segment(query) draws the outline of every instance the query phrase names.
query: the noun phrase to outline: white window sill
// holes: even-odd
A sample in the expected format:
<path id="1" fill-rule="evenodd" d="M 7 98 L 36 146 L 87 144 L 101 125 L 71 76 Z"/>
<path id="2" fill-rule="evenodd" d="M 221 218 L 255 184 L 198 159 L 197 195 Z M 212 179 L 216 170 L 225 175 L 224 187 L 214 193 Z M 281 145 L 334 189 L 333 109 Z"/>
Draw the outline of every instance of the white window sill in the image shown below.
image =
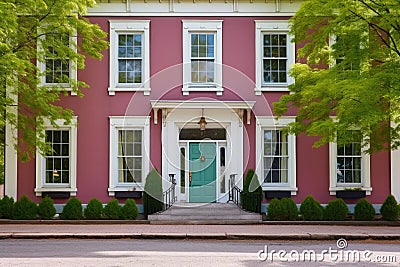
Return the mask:
<path id="1" fill-rule="evenodd" d="M 108 88 L 108 94 L 111 95 L 115 95 L 116 92 L 143 92 L 145 96 L 150 95 L 151 88 L 133 87 L 115 87 L 113 88 Z"/>
<path id="2" fill-rule="evenodd" d="M 121 186 L 110 188 L 108 188 L 109 196 L 115 196 L 115 192 L 119 192 L 134 191 L 140 192 L 144 191 L 144 188 L 142 184 L 131 184 L 133 185 L 125 186 Z"/>
<path id="3" fill-rule="evenodd" d="M 223 89 L 222 87 L 214 86 L 196 85 L 191 85 L 187 86 L 182 87 L 182 91 L 183 95 L 187 96 L 191 92 L 216 92 L 217 97 L 218 96 L 221 96 L 223 93 Z"/>
<path id="4" fill-rule="evenodd" d="M 353 186 L 355 187 L 347 186 L 345 186 L 341 187 L 329 187 L 330 195 L 336 195 L 336 192 L 339 191 L 343 191 L 355 189 L 358 190 L 367 192 L 366 193 L 366 195 L 371 195 L 372 189 L 371 187 Z"/>
<path id="5" fill-rule="evenodd" d="M 262 190 L 265 191 L 291 191 L 291 195 L 296 195 L 298 190 L 298 188 L 297 187 L 281 186 L 276 186 L 264 184 L 262 186 Z"/>
<path id="6" fill-rule="evenodd" d="M 76 196 L 77 188 L 63 187 L 43 187 L 41 188 L 35 188 L 34 191 L 36 194 L 36 196 L 42 196 L 42 192 L 70 192 L 71 197 L 72 196 Z"/>
<path id="7" fill-rule="evenodd" d="M 257 87 L 254 89 L 255 95 L 261 95 L 263 91 L 264 92 L 288 92 L 290 91 L 287 85 L 283 86 L 276 85 L 272 86 L 273 85 L 269 86 L 264 86 L 260 88 L 261 87 Z"/>
<path id="8" fill-rule="evenodd" d="M 52 87 L 56 86 L 58 87 L 58 91 L 62 92 L 67 91 L 65 92 L 70 92 L 71 97 L 72 96 L 74 96 L 79 95 L 74 91 L 73 91 L 69 84 L 51 84 L 47 83 L 45 84 L 41 84 L 41 86 L 49 87 L 48 88 L 50 91 L 52 88 Z"/>

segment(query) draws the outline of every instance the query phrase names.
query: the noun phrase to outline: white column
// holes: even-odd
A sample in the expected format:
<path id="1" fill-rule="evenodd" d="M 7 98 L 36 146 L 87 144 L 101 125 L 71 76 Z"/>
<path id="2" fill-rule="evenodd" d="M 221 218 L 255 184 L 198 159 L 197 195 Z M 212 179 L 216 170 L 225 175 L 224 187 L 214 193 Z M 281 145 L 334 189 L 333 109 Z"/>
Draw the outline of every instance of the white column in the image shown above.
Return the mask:
<path id="1" fill-rule="evenodd" d="M 14 147 L 17 141 L 18 131 L 14 126 L 10 124 L 7 118 L 8 114 L 17 114 L 17 105 L 18 101 L 17 97 L 14 97 L 14 104 L 6 114 L 5 139 L 5 162 L 4 160 L 5 168 L 5 195 L 12 197 L 16 200 L 17 198 L 17 152 Z"/>
<path id="2" fill-rule="evenodd" d="M 400 149 L 396 150 L 391 151 L 391 194 L 395 197 L 398 202 L 400 201 Z"/>

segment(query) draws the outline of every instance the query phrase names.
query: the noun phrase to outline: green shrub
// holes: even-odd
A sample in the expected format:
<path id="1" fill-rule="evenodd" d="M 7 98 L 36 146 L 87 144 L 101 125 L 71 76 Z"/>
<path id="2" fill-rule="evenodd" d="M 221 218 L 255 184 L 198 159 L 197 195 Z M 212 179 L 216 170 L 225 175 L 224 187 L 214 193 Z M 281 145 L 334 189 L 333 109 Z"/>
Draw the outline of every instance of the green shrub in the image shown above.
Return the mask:
<path id="1" fill-rule="evenodd" d="M 56 212 L 56 210 L 54 206 L 54 201 L 48 196 L 44 197 L 46 198 L 42 198 L 42 199 L 38 206 L 38 213 L 41 219 L 51 219 L 55 216 Z"/>
<path id="2" fill-rule="evenodd" d="M 279 199 L 275 198 L 271 200 L 267 208 L 267 219 L 270 220 L 275 221 L 282 220 L 281 215 L 282 205 L 281 207 L 281 202 Z"/>
<path id="3" fill-rule="evenodd" d="M 270 201 L 270 202 L 267 209 L 267 219 L 275 221 L 280 220 L 297 220 L 298 218 L 298 209 L 295 202 L 290 198 L 284 198 L 280 200 L 276 198 L 275 198 Z"/>
<path id="4" fill-rule="evenodd" d="M 70 198 L 64 207 L 62 211 L 62 213 L 60 217 L 61 219 L 70 220 L 78 220 L 83 218 L 82 209 L 82 204 L 80 200 L 74 197 L 72 198 Z"/>
<path id="5" fill-rule="evenodd" d="M 37 211 L 37 205 L 25 195 L 23 195 L 14 205 L 13 211 L 12 214 L 12 218 L 18 220 L 31 220 L 36 219 Z"/>
<path id="6" fill-rule="evenodd" d="M 375 210 L 373 206 L 367 199 L 363 198 L 356 203 L 354 211 L 354 219 L 358 221 L 370 221 L 374 219 L 375 217 Z"/>
<path id="7" fill-rule="evenodd" d="M 396 200 L 393 195 L 388 195 L 386 199 L 382 205 L 380 209 L 380 211 L 383 220 L 393 221 L 397 221 L 398 220 L 399 212 L 398 205 Z"/>
<path id="8" fill-rule="evenodd" d="M 330 221 L 341 221 L 345 220 L 349 212 L 348 208 L 345 202 L 341 198 L 337 198 L 328 202 L 328 203 L 324 210 L 324 219 Z"/>
<path id="9" fill-rule="evenodd" d="M 163 210 L 163 200 L 162 183 L 162 179 L 157 170 L 153 169 L 147 176 L 144 188 L 143 199 L 144 214 L 147 219 L 147 215 L 155 213 Z"/>
<path id="10" fill-rule="evenodd" d="M 318 221 L 323 219 L 324 214 L 324 210 L 320 203 L 316 200 L 310 195 L 303 200 L 303 201 L 300 206 L 300 215 L 301 213 L 303 219 L 307 221 Z"/>
<path id="11" fill-rule="evenodd" d="M 111 219 L 119 219 L 121 214 L 121 207 L 119 204 L 117 199 L 112 199 L 114 200 L 109 201 L 104 208 L 104 214 L 106 218 Z"/>
<path id="12" fill-rule="evenodd" d="M 121 209 L 121 218 L 127 220 L 134 220 L 137 218 L 138 214 L 138 209 L 135 200 L 131 199 L 127 199 L 124 205 Z"/>
<path id="13" fill-rule="evenodd" d="M 296 204 L 293 199 L 289 198 L 283 198 L 281 199 L 282 219 L 285 220 L 291 220 L 289 221 L 297 220 L 298 218 L 298 209 Z"/>
<path id="14" fill-rule="evenodd" d="M 103 210 L 103 205 L 101 201 L 95 198 L 92 198 L 88 203 L 85 209 L 84 210 L 84 217 L 88 219 L 93 219 L 93 220 L 102 218 Z"/>
<path id="15" fill-rule="evenodd" d="M 241 194 L 241 200 L 242 208 L 248 211 L 260 213 L 261 212 L 262 190 L 261 186 L 259 182 L 258 177 L 255 173 L 253 169 L 249 169 L 246 175 L 245 182 L 244 180 L 243 190 Z"/>
<path id="16" fill-rule="evenodd" d="M 4 196 L 0 201 L 0 218 L 12 219 L 12 213 L 14 205 L 14 200 L 12 197 Z"/>

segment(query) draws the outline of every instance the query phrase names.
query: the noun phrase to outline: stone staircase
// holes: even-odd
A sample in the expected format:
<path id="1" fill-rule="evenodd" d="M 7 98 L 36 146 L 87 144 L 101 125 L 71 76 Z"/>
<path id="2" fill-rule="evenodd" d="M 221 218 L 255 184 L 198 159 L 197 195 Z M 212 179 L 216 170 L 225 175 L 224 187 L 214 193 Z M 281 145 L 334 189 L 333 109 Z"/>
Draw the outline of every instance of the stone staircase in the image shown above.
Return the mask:
<path id="1" fill-rule="evenodd" d="M 176 203 L 171 207 L 165 211 L 150 215 L 147 217 L 151 224 L 257 224 L 262 222 L 262 216 L 256 213 L 252 213 L 244 211 L 232 203 Z"/>

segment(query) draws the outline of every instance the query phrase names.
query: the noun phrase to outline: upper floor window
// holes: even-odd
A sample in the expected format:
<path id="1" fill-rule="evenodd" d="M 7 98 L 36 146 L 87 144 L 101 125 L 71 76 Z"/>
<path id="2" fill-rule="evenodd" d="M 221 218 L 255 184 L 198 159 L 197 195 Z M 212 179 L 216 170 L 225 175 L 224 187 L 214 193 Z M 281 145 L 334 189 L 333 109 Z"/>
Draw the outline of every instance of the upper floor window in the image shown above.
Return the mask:
<path id="1" fill-rule="evenodd" d="M 71 94 L 75 95 L 76 93 L 72 91 L 71 84 L 70 82 L 77 79 L 77 72 L 75 62 L 68 57 L 68 52 L 65 48 L 75 49 L 76 37 L 72 37 L 67 34 L 58 33 L 60 34 L 46 34 L 39 39 L 38 52 L 38 59 L 37 64 L 41 74 L 40 79 L 42 87 L 43 86 L 62 88 L 64 90 L 71 91 Z"/>
<path id="2" fill-rule="evenodd" d="M 76 172 L 77 150 L 77 117 L 73 117 L 70 125 L 65 125 L 63 120 L 56 121 L 58 127 L 54 127 L 48 120 L 45 120 L 45 126 L 44 135 L 45 140 L 51 147 L 52 151 L 44 155 L 38 151 L 36 155 L 36 187 L 35 189 L 36 195 L 40 196 L 44 192 L 68 192 L 72 195 L 76 195 Z"/>
<path id="3" fill-rule="evenodd" d="M 296 194 L 297 189 L 296 184 L 296 136 L 287 133 L 282 129 L 289 123 L 294 121 L 294 118 L 290 117 L 282 117 L 277 120 L 271 116 L 257 116 L 256 145 L 257 174 L 260 177 L 263 190 L 266 191 L 276 190 L 291 191 L 292 194 Z"/>
<path id="4" fill-rule="evenodd" d="M 293 83 L 293 79 L 289 76 L 288 72 L 291 64 L 295 63 L 295 49 L 294 45 L 291 41 L 292 37 L 288 33 L 289 30 L 287 21 L 255 21 L 256 27 L 256 84 L 255 93 L 260 95 L 262 91 L 287 91 L 290 84 Z"/>
<path id="5" fill-rule="evenodd" d="M 369 195 L 371 190 L 370 185 L 370 155 L 364 152 L 361 144 L 362 140 L 362 137 L 359 131 L 355 130 L 349 130 L 351 133 L 351 138 L 347 144 L 343 145 L 340 139 L 345 137 L 337 136 L 337 143 L 330 143 L 330 190 L 332 194 L 339 190 L 343 190 L 347 188 L 359 188 L 365 190 Z"/>
<path id="6" fill-rule="evenodd" d="M 150 21 L 146 20 L 110 20 L 110 83 L 108 91 L 110 95 L 114 95 L 116 91 L 143 91 L 145 95 L 150 94 L 150 64 L 149 29 Z"/>
<path id="7" fill-rule="evenodd" d="M 182 90 L 184 95 L 188 95 L 190 91 L 213 91 L 217 92 L 217 95 L 222 95 L 222 21 L 199 21 L 183 20 L 183 86 Z"/>

